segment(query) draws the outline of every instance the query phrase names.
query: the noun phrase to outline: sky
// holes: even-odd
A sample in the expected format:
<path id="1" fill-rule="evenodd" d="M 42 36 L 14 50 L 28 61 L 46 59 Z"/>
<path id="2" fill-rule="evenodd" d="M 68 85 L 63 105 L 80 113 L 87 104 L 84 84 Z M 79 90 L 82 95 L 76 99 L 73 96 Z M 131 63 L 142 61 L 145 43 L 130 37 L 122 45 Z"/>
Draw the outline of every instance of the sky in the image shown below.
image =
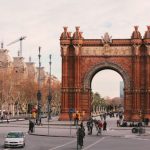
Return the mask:
<path id="1" fill-rule="evenodd" d="M 31 56 L 33 62 L 37 62 L 36 63 L 38 67 L 38 47 L 41 46 L 41 60 L 42 66 L 44 66 L 46 71 L 49 71 L 49 54 L 52 54 L 52 74 L 56 75 L 61 81 L 61 66 L 60 47 L 59 40 L 60 36 L 63 31 L 63 26 L 68 26 L 68 30 L 73 33 L 75 30 L 75 26 L 80 26 L 80 29 L 83 33 L 84 38 L 91 39 L 100 39 L 106 31 L 111 35 L 113 39 L 118 38 L 130 38 L 133 30 L 133 25 L 138 25 L 142 36 L 146 30 L 146 26 L 150 24 L 150 15 L 149 11 L 150 5 L 150 0 L 0 0 L 0 41 L 3 41 L 5 45 L 5 48 L 9 50 L 11 56 L 13 57 L 17 56 L 17 53 L 19 49 L 19 42 L 7 47 L 7 44 L 23 36 L 27 37 L 23 42 L 23 57 L 25 57 L 25 61 L 28 61 L 30 56 Z M 111 74 L 111 80 L 116 79 Z"/>
<path id="2" fill-rule="evenodd" d="M 108 97 L 112 98 L 116 97 L 120 97 L 120 84 L 121 80 L 123 83 L 123 80 L 119 73 L 116 72 L 112 70 L 106 69 L 107 70 L 103 70 L 97 73 L 94 77 L 92 81 L 92 83 L 91 87 L 93 92 L 97 92 L 100 93 L 101 97 L 105 98 Z"/>

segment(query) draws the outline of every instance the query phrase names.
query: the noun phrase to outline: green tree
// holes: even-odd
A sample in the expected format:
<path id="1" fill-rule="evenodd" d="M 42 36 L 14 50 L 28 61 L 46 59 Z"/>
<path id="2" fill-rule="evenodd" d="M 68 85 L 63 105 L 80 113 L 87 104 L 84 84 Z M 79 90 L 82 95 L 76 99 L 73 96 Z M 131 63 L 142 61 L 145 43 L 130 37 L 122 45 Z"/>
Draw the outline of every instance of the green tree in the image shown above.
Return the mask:
<path id="1" fill-rule="evenodd" d="M 95 111 L 98 110 L 99 107 L 106 107 L 106 104 L 104 98 L 102 98 L 100 94 L 97 92 L 92 94 L 93 96 L 92 105 L 93 111 L 97 112 Z"/>

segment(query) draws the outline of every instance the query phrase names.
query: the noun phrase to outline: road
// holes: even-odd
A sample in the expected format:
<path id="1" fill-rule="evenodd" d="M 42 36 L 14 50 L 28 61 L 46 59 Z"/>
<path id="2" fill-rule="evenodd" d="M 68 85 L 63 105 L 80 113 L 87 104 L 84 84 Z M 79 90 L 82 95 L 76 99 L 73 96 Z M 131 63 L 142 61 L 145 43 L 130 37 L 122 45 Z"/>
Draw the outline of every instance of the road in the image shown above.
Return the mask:
<path id="1" fill-rule="evenodd" d="M 50 136 L 46 136 L 28 135 L 27 130 L 28 132 L 28 123 L 27 121 L 23 121 L 21 122 L 17 122 L 6 124 L 0 124 L 0 150 L 4 149 L 3 147 L 4 137 L 8 131 L 16 130 L 20 130 L 26 133 L 26 144 L 25 148 L 17 148 L 17 150 L 21 149 L 24 150 L 76 150 L 77 148 L 77 143 L 76 136 L 74 135 L 71 137 L 68 136 L 69 131 L 69 127 L 63 126 L 60 127 L 56 126 L 50 126 L 50 135 L 54 130 L 58 130 L 61 136 L 56 137 Z M 140 136 L 132 134 L 130 130 L 124 129 L 120 129 L 118 130 L 109 128 L 109 130 L 105 132 L 104 131 L 102 136 L 96 136 L 96 132 L 94 128 L 94 134 L 90 136 L 88 135 L 87 134 L 84 140 L 84 150 L 142 150 L 148 150 L 150 146 L 150 135 L 142 135 Z M 37 133 L 47 133 L 47 127 L 43 125 L 43 127 L 35 129 L 40 132 Z M 113 126 L 115 121 L 110 119 L 108 122 L 109 126 L 112 124 Z M 74 134 L 75 128 L 72 129 L 72 133 Z M 68 130 L 67 134 L 64 133 Z M 9 148 L 5 149 L 8 150 L 11 148 Z"/>

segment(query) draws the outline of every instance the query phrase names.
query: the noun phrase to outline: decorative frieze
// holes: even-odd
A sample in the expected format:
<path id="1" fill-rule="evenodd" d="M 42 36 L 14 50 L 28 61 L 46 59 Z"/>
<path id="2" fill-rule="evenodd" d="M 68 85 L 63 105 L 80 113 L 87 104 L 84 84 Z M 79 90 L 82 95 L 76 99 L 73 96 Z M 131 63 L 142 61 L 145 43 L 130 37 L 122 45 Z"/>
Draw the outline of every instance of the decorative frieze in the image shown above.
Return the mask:
<path id="1" fill-rule="evenodd" d="M 93 56 L 91 55 L 98 56 L 102 56 L 104 55 L 117 56 L 115 55 L 120 56 L 131 56 L 132 54 L 132 48 L 129 46 L 120 47 L 116 46 L 115 47 L 113 46 L 114 47 L 109 46 L 105 46 L 103 47 L 82 47 L 81 51 L 81 55 L 84 56 Z"/>

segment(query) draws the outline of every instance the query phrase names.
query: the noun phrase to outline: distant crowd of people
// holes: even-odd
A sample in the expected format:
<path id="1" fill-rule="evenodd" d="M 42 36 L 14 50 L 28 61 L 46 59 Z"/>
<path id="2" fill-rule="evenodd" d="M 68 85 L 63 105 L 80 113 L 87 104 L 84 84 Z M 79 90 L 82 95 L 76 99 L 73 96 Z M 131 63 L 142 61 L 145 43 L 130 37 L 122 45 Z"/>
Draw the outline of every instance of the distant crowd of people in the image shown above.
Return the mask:
<path id="1" fill-rule="evenodd" d="M 102 130 L 105 131 L 107 130 L 107 123 L 105 119 L 103 122 L 101 120 L 93 119 L 91 116 L 87 122 L 87 125 L 88 135 L 92 135 L 93 127 L 94 125 L 97 131 L 97 135 L 101 134 L 100 135 L 102 134 Z"/>
<path id="2" fill-rule="evenodd" d="M 117 120 L 117 127 L 137 127 L 144 126 L 148 126 L 149 122 L 149 119 L 148 118 L 141 121 L 139 121 L 133 122 L 135 121 L 129 122 L 128 122 L 124 120 L 120 121 L 122 120 Z"/>
<path id="3" fill-rule="evenodd" d="M 124 120 L 123 114 L 119 112 L 120 113 L 117 113 L 118 120 L 117 121 L 117 127 L 135 127 L 144 126 L 148 126 L 149 122 L 149 119 L 147 118 L 143 118 L 142 120 L 138 121 L 132 121 L 132 122 Z"/>

